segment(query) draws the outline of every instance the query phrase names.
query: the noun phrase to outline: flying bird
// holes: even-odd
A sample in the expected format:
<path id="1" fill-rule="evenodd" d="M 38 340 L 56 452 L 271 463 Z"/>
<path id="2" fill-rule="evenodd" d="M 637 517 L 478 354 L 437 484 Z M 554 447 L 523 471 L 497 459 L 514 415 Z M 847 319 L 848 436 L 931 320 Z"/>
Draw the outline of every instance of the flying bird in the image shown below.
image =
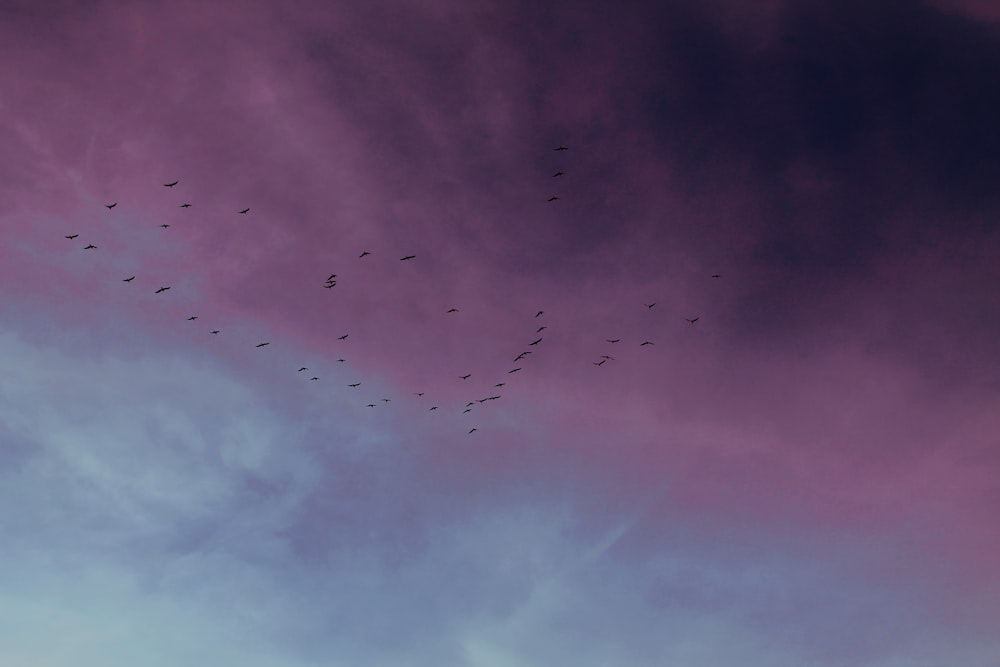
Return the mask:
<path id="1" fill-rule="evenodd" d="M 522 359 L 527 355 L 531 353 L 531 351 L 525 351 L 518 355 L 513 361 L 516 362 Z"/>
<path id="2" fill-rule="evenodd" d="M 565 145 L 561 145 L 553 150 L 558 151 L 563 151 L 568 150 L 568 146 L 567 148 Z"/>
<path id="3" fill-rule="evenodd" d="M 419 396 L 417 397 L 421 397 L 423 396 L 425 392 L 416 392 L 415 395 Z"/>
<path id="4" fill-rule="evenodd" d="M 499 383 L 495 384 L 495 387 L 502 387 L 506 384 L 504 383 Z"/>
<path id="5" fill-rule="evenodd" d="M 189 203 L 185 203 L 179 206 L 183 208 L 188 208 L 192 206 L 193 205 Z"/>
<path id="6" fill-rule="evenodd" d="M 614 358 L 608 355 L 601 355 L 601 358 L 607 360 L 614 360 Z"/>
<path id="7" fill-rule="evenodd" d="M 174 182 L 164 184 L 165 187 L 173 187 L 175 186 L 180 182 L 175 180 Z"/>
<path id="8" fill-rule="evenodd" d="M 220 330 L 213 330 L 209 332 L 212 334 L 219 334 L 220 332 Z"/>
<path id="9" fill-rule="evenodd" d="M 467 379 L 472 376 L 470 375 L 472 374 L 468 374 L 463 376 L 458 376 L 462 379 Z"/>
<path id="10" fill-rule="evenodd" d="M 169 227 L 170 225 L 165 223 L 158 226 L 165 229 Z"/>
<path id="11" fill-rule="evenodd" d="M 521 370 L 521 368 L 519 367 L 512 370 L 508 371 L 508 374 L 510 374 Z"/>
<path id="12" fill-rule="evenodd" d="M 463 414 L 466 413 L 471 412 L 471 408 L 466 408 L 463 412 Z"/>
<path id="13" fill-rule="evenodd" d="M 372 403 L 371 403 L 366 406 L 372 408 L 376 407 L 376 405 Z"/>
<path id="14" fill-rule="evenodd" d="M 334 281 L 334 280 L 337 276 L 337 274 L 332 274 L 328 277 L 327 282 L 329 282 Z"/>
<path id="15" fill-rule="evenodd" d="M 564 175 L 564 172 L 560 171 L 555 172 L 557 173 L 552 174 L 552 177 L 558 177 Z"/>
<path id="16" fill-rule="evenodd" d="M 339 337 L 338 336 L 338 340 L 344 340 L 350 335 L 348 334 L 344 334 L 343 336 Z"/>
<path id="17" fill-rule="evenodd" d="M 470 434 L 478 430 L 478 429 L 474 427 L 469 431 L 469 435 Z"/>
<path id="18" fill-rule="evenodd" d="M 603 359 L 599 362 L 592 362 L 594 366 L 599 366 L 603 365 L 608 360 L 604 359 Z"/>
<path id="19" fill-rule="evenodd" d="M 540 326 L 536 331 L 536 333 L 539 333 L 545 329 L 547 329 L 547 326 Z"/>
<path id="20" fill-rule="evenodd" d="M 132 276 L 130 277 L 122 280 L 125 282 L 132 282 L 130 281 L 134 280 L 135 276 Z"/>
<path id="21" fill-rule="evenodd" d="M 115 202 L 104 206 L 110 210 L 116 206 L 117 206 L 117 202 Z"/>
<path id="22" fill-rule="evenodd" d="M 155 291 L 155 294 L 157 294 L 161 293 L 170 289 L 169 285 L 165 287 L 162 287 Z"/>
<path id="23" fill-rule="evenodd" d="M 336 282 L 331 282 L 333 283 L 328 283 L 322 286 L 325 288 L 330 289 L 331 289 L 336 286 Z"/>
<path id="24" fill-rule="evenodd" d="M 96 245 L 92 244 L 88 244 L 88 245 L 83 248 L 86 249 L 96 249 L 97 247 Z"/>
<path id="25" fill-rule="evenodd" d="M 431 406 L 433 407 L 429 408 L 429 411 L 432 411 L 438 409 L 438 406 Z"/>
<path id="26" fill-rule="evenodd" d="M 540 338 L 528 344 L 532 346 L 535 345 L 536 345 L 542 341 L 543 339 L 544 338 Z"/>
<path id="27" fill-rule="evenodd" d="M 560 199 L 558 196 L 552 196 L 546 201 L 552 202 Z"/>
<path id="28" fill-rule="evenodd" d="M 613 343 L 621 342 L 619 341 L 622 339 L 617 338 L 615 339 L 606 339 L 606 342 Z"/>
<path id="29" fill-rule="evenodd" d="M 302 367 L 296 372 L 301 372 L 309 369 L 306 367 Z"/>
<path id="30" fill-rule="evenodd" d="M 471 401 L 467 403 L 465 407 L 467 408 L 474 405 L 475 402 L 473 401 Z"/>
<path id="31" fill-rule="evenodd" d="M 693 324 L 700 319 L 700 316 L 690 319 L 686 318 L 686 321 L 692 324 Z"/>
<path id="32" fill-rule="evenodd" d="M 391 400 L 392 399 L 384 398 L 381 400 L 386 403 L 390 402 Z"/>
<path id="33" fill-rule="evenodd" d="M 345 359 L 341 358 L 338 358 L 337 361 L 338 362 L 342 363 L 345 362 Z"/>
<path id="34" fill-rule="evenodd" d="M 452 308 L 448 310 L 447 313 L 450 313 L 459 312 L 458 309 L 454 308 Z"/>
<path id="35" fill-rule="evenodd" d="M 74 234 L 70 235 L 66 235 L 64 238 L 72 240 L 73 239 L 77 238 L 79 235 L 80 234 Z"/>
<path id="36" fill-rule="evenodd" d="M 640 346 L 653 345 L 655 344 L 650 341 L 644 341 L 644 342 L 640 344 Z"/>
<path id="37" fill-rule="evenodd" d="M 197 320 L 199 318 L 196 316 L 190 316 L 190 317 L 186 319 L 189 321 Z"/>
<path id="38" fill-rule="evenodd" d="M 362 258 L 366 256 L 372 254 L 368 251 L 363 251 L 359 256 L 359 258 Z"/>
<path id="39" fill-rule="evenodd" d="M 349 384 L 348 386 L 354 388 L 360 386 L 360 382 L 358 383 Z"/>
<path id="40" fill-rule="evenodd" d="M 722 276 L 719 274 L 714 274 L 710 277 L 718 279 Z"/>
<path id="41" fill-rule="evenodd" d="M 314 376 L 309 379 L 312 381 L 314 381 L 319 379 L 319 377 L 315 376 Z"/>
<path id="42" fill-rule="evenodd" d="M 240 211 L 238 212 L 241 214 L 246 214 L 249 212 L 250 208 L 247 208 Z"/>
<path id="43" fill-rule="evenodd" d="M 408 255 L 401 258 L 400 257 L 400 261 L 404 261 L 409 260 L 415 258 L 415 255 Z"/>
<path id="44" fill-rule="evenodd" d="M 656 305 L 655 302 L 654 303 L 644 304 L 648 309 L 650 309 Z"/>
<path id="45" fill-rule="evenodd" d="M 544 312 L 545 311 L 541 310 L 536 313 L 535 317 L 537 317 L 543 314 Z"/>
<path id="46" fill-rule="evenodd" d="M 257 344 L 255 347 L 259 348 L 271 344 L 268 342 L 264 342 Z"/>

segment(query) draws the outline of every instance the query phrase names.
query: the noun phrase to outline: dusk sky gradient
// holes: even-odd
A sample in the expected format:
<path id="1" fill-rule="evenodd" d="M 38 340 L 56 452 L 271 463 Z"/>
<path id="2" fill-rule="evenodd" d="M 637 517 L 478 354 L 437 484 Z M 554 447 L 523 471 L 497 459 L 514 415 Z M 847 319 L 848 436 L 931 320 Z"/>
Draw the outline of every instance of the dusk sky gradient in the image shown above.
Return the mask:
<path id="1" fill-rule="evenodd" d="M 234 665 L 249 667 L 999 667 L 1000 651 L 1000 11 L 987 2 L 884 0 L 540 2 L 468 0 L 79 2 L 22 0 L 0 5 L 0 529 L 0 665 L 27 667 Z"/>

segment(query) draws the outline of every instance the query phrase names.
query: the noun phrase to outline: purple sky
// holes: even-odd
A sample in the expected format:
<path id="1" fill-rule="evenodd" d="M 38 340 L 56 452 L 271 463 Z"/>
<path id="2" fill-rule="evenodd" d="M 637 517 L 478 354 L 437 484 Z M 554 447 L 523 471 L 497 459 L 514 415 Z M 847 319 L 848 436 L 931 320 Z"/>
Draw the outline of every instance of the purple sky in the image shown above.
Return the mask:
<path id="1" fill-rule="evenodd" d="M 1000 14 L 989 3 L 837 0 L 666 2 L 38 2 L 25 0 L 0 7 L 0 323 L 0 664 L 33 666 L 227 664 L 266 666 L 646 667 L 988 667 L 1000 664 L 1000 225 Z"/>

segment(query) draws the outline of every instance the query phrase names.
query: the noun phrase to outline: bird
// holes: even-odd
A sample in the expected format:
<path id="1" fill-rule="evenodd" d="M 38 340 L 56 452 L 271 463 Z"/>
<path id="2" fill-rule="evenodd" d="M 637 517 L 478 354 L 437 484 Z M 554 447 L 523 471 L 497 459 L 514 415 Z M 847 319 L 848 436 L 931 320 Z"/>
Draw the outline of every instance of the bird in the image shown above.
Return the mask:
<path id="1" fill-rule="evenodd" d="M 656 305 L 654 301 L 653 303 L 645 304 L 644 305 L 649 309 L 650 309 Z"/>
<path id="2" fill-rule="evenodd" d="M 457 308 L 451 308 L 446 312 L 448 313 L 459 312 Z"/>
<path id="3" fill-rule="evenodd" d="M 400 257 L 400 261 L 404 261 L 409 260 L 415 258 L 415 255 L 408 255 L 401 258 Z"/>
<path id="4" fill-rule="evenodd" d="M 314 376 L 309 379 L 312 381 L 318 380 L 319 378 L 318 376 Z"/>
<path id="5" fill-rule="evenodd" d="M 421 397 L 423 396 L 425 392 L 416 392 L 415 395 L 419 396 L 417 397 Z"/>
<path id="6" fill-rule="evenodd" d="M 721 274 L 714 274 L 710 277 L 717 279 L 721 277 Z"/>
<path id="7" fill-rule="evenodd" d="M 96 245 L 92 244 L 88 244 L 88 245 L 83 248 L 86 249 L 96 249 L 97 247 Z"/>
<path id="8" fill-rule="evenodd" d="M 591 362 L 596 366 L 600 366 L 604 364 L 607 360 L 605 359 L 603 359 L 599 362 Z"/>
<path id="9" fill-rule="evenodd" d="M 521 370 L 523 370 L 519 367 L 508 371 L 508 374 L 510 374 Z"/>
<path id="10" fill-rule="evenodd" d="M 536 345 L 542 341 L 543 339 L 544 338 L 539 338 L 528 345 L 532 345 L 530 346 Z"/>
<path id="11" fill-rule="evenodd" d="M 478 430 L 478 429 L 474 427 L 469 431 L 469 435 L 470 434 Z"/>
<path id="12" fill-rule="evenodd" d="M 296 372 L 301 372 L 309 369 L 306 367 L 302 367 Z"/>
<path id="13" fill-rule="evenodd" d="M 189 203 L 185 203 L 180 205 L 181 208 L 188 208 L 192 206 L 193 205 Z"/>
<path id="14" fill-rule="evenodd" d="M 564 172 L 560 171 L 558 171 L 553 174 L 552 173 L 552 177 L 558 177 L 564 175 Z"/>
<path id="15" fill-rule="evenodd" d="M 390 402 L 391 400 L 392 399 L 384 398 L 381 400 L 386 403 Z"/>
<path id="16" fill-rule="evenodd" d="M 331 289 L 336 286 L 336 283 L 334 282 L 330 283 L 328 283 L 323 286 L 324 288 Z"/>
<path id="17" fill-rule="evenodd" d="M 372 254 L 368 251 L 363 251 L 359 256 L 359 258 L 362 258 L 366 256 Z"/>
<path id="18" fill-rule="evenodd" d="M 105 207 L 109 209 L 109 210 L 117 206 L 117 202 L 116 202 L 109 204 L 105 205 Z"/>
<path id="19" fill-rule="evenodd" d="M 337 361 L 337 362 L 344 363 L 345 361 L 346 360 L 342 358 L 338 358 Z"/>
<path id="20" fill-rule="evenodd" d="M 220 330 L 213 330 L 209 332 L 212 334 L 219 334 L 220 332 Z"/>
<path id="21" fill-rule="evenodd" d="M 619 341 L 622 339 L 617 338 L 615 339 L 606 339 L 606 342 L 613 343 L 621 342 Z"/>
<path id="22" fill-rule="evenodd" d="M 358 383 L 349 384 L 348 386 L 354 388 L 360 386 L 360 382 Z"/>
<path id="23" fill-rule="evenodd" d="M 170 289 L 169 285 L 165 287 L 160 287 L 157 291 L 156 289 L 155 294 L 157 294 L 161 293 Z"/>
<path id="24" fill-rule="evenodd" d="M 655 344 L 650 341 L 644 341 L 644 342 L 640 344 L 640 346 L 653 345 Z"/>
<path id="25" fill-rule="evenodd" d="M 376 405 L 372 403 L 368 404 L 367 403 L 367 407 L 373 408 L 377 406 Z"/>
<path id="26" fill-rule="evenodd" d="M 249 212 L 250 208 L 247 208 L 240 211 L 238 212 L 241 214 L 246 214 Z"/>
<path id="27" fill-rule="evenodd" d="M 198 317 L 196 316 L 190 316 L 190 317 L 186 319 L 189 321 L 193 321 L 198 319 Z"/>
<path id="28" fill-rule="evenodd" d="M 165 229 L 169 227 L 170 225 L 165 223 L 158 226 Z"/>
<path id="29" fill-rule="evenodd" d="M 432 411 L 438 409 L 438 406 L 431 406 L 428 411 Z"/>
<path id="30" fill-rule="evenodd" d="M 495 387 L 500 388 L 498 387 L 502 387 L 506 384 L 504 383 L 499 383 L 495 384 Z"/>
<path id="31" fill-rule="evenodd" d="M 259 348 L 271 344 L 268 342 L 264 342 L 257 344 L 255 347 Z"/>
<path id="32" fill-rule="evenodd" d="M 601 358 L 607 360 L 614 360 L 614 358 L 608 355 L 601 355 Z"/>
<path id="33" fill-rule="evenodd" d="M 174 182 L 164 184 L 164 187 L 173 187 L 175 186 L 180 182 L 175 180 Z"/>
<path id="34" fill-rule="evenodd" d="M 132 282 L 130 281 L 134 280 L 135 276 L 131 276 L 131 277 L 124 279 L 123 278 L 123 282 Z"/>
<path id="35" fill-rule="evenodd" d="M 552 202 L 560 199 L 558 196 L 552 196 L 546 201 Z"/>
<path id="36" fill-rule="evenodd" d="M 463 412 L 463 414 L 466 413 L 471 412 L 471 408 L 466 408 Z"/>
<path id="37" fill-rule="evenodd" d="M 558 151 L 563 151 L 568 150 L 568 146 L 567 148 L 565 145 L 561 145 L 553 150 Z"/>
<path id="38" fill-rule="evenodd" d="M 343 336 L 339 337 L 338 336 L 338 340 L 344 340 L 350 335 L 348 334 L 344 334 Z"/>
<path id="39" fill-rule="evenodd" d="M 328 277 L 327 282 L 330 282 L 334 280 L 337 276 L 337 274 L 332 274 Z"/>
<path id="40" fill-rule="evenodd" d="M 700 319 L 700 316 L 690 319 L 686 318 L 686 321 L 692 324 L 693 324 Z"/>
<path id="41" fill-rule="evenodd" d="M 522 359 L 527 355 L 531 353 L 531 351 L 525 351 L 518 355 L 513 361 L 516 362 Z"/>
<path id="42" fill-rule="evenodd" d="M 540 326 L 536 331 L 536 333 L 539 333 L 545 329 L 547 329 L 547 326 Z"/>
<path id="43" fill-rule="evenodd" d="M 467 379 L 472 376 L 470 375 L 472 374 L 468 374 L 463 376 L 458 376 L 462 379 Z"/>
<path id="44" fill-rule="evenodd" d="M 70 235 L 66 235 L 64 238 L 72 240 L 73 239 L 77 238 L 79 235 L 80 234 L 74 234 Z"/>
<path id="45" fill-rule="evenodd" d="M 471 401 L 467 403 L 465 407 L 467 408 L 474 405 L 475 401 Z"/>
<path id="46" fill-rule="evenodd" d="M 543 314 L 544 312 L 545 311 L 541 310 L 536 313 L 535 317 L 537 317 Z"/>

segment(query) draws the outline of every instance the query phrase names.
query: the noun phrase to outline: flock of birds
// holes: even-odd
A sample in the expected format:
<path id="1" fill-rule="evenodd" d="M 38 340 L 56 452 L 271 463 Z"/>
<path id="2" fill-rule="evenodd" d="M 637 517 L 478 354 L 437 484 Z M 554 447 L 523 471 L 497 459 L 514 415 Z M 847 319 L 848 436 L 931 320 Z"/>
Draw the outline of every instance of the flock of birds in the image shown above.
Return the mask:
<path id="1" fill-rule="evenodd" d="M 462 414 L 470 413 L 475 406 L 500 399 L 502 395 L 494 394 L 468 401 L 462 408 Z M 525 349 L 513 359 L 514 366 L 505 373 L 509 375 L 522 371 L 524 367 L 517 364 L 535 352 L 535 349 Z M 528 348 L 535 348 L 543 342 L 544 337 L 539 335 L 549 327 L 543 324 L 536 328 L 534 334 L 539 336 L 524 346 Z M 327 289 L 332 289 L 337 286 L 338 273 L 331 273 L 322 286 Z M 599 368 L 609 361 L 616 360 L 612 355 L 602 354 L 597 361 L 590 362 Z M 153 294 L 159 295 L 171 290 L 171 285 L 161 285 Z M 358 260 L 363 260 L 373 254 L 368 250 L 363 250 L 358 256 Z M 401 256 L 398 261 L 410 261 L 416 259 L 415 254 Z M 501 389 L 507 385 L 506 380 L 493 384 L 493 389 Z M 162 185 L 167 188 L 175 188 L 179 183 L 179 179 Z M 258 349 L 271 345 L 270 341 L 261 341 L 254 346 Z M 557 178 L 565 176 L 562 170 L 558 169 L 550 177 Z M 622 342 L 620 338 L 605 339 L 608 344 L 616 344 Z M 241 215 L 248 215 L 251 209 L 247 207 L 235 212 Z M 78 233 L 64 235 L 64 239 L 73 240 L 79 237 Z M 654 341 L 644 340 L 638 346 L 643 347 L 654 345 Z M 117 201 L 103 205 L 110 211 L 118 205 Z M 348 388 L 355 389 L 361 386 L 361 382 L 347 383 Z M 692 325 L 699 321 L 700 315 L 685 320 Z M 122 278 L 122 282 L 129 283 L 135 280 L 136 275 Z M 82 248 L 88 250 L 98 249 L 97 245 L 89 243 Z M 539 310 L 533 315 L 536 320 L 544 315 L 545 310 Z M 304 373 L 310 369 L 304 365 L 297 369 L 296 373 Z M 426 411 L 432 412 L 440 409 L 440 405 L 431 405 Z M 557 152 L 569 150 L 567 146 L 561 145 L 554 149 Z M 365 404 L 367 408 L 376 408 L 378 403 L 374 401 Z M 212 335 L 222 334 L 220 329 L 211 329 L 208 333 Z M 458 313 L 459 309 L 452 307 L 447 310 L 446 314 Z M 188 202 L 180 203 L 180 208 L 191 208 L 192 204 Z M 553 195 L 548 198 L 548 202 L 558 201 L 561 197 Z M 656 302 L 642 304 L 648 309 L 656 307 Z M 378 402 L 384 404 L 391 403 L 391 398 L 382 398 Z M 468 431 L 468 435 L 476 432 L 480 429 L 474 425 Z M 195 321 L 199 319 L 196 315 L 187 316 L 187 321 Z M 350 334 L 346 333 L 336 339 L 340 341 L 346 340 Z M 320 377 L 312 374 L 308 379 L 312 381 L 319 381 Z M 463 380 L 470 380 L 471 374 L 457 376 Z M 416 397 L 424 397 L 425 392 L 415 392 Z M 165 223 L 158 226 L 165 229 L 171 226 Z M 711 278 L 721 278 L 721 274 L 713 274 Z M 337 362 L 344 363 L 346 359 L 338 357 Z"/>

